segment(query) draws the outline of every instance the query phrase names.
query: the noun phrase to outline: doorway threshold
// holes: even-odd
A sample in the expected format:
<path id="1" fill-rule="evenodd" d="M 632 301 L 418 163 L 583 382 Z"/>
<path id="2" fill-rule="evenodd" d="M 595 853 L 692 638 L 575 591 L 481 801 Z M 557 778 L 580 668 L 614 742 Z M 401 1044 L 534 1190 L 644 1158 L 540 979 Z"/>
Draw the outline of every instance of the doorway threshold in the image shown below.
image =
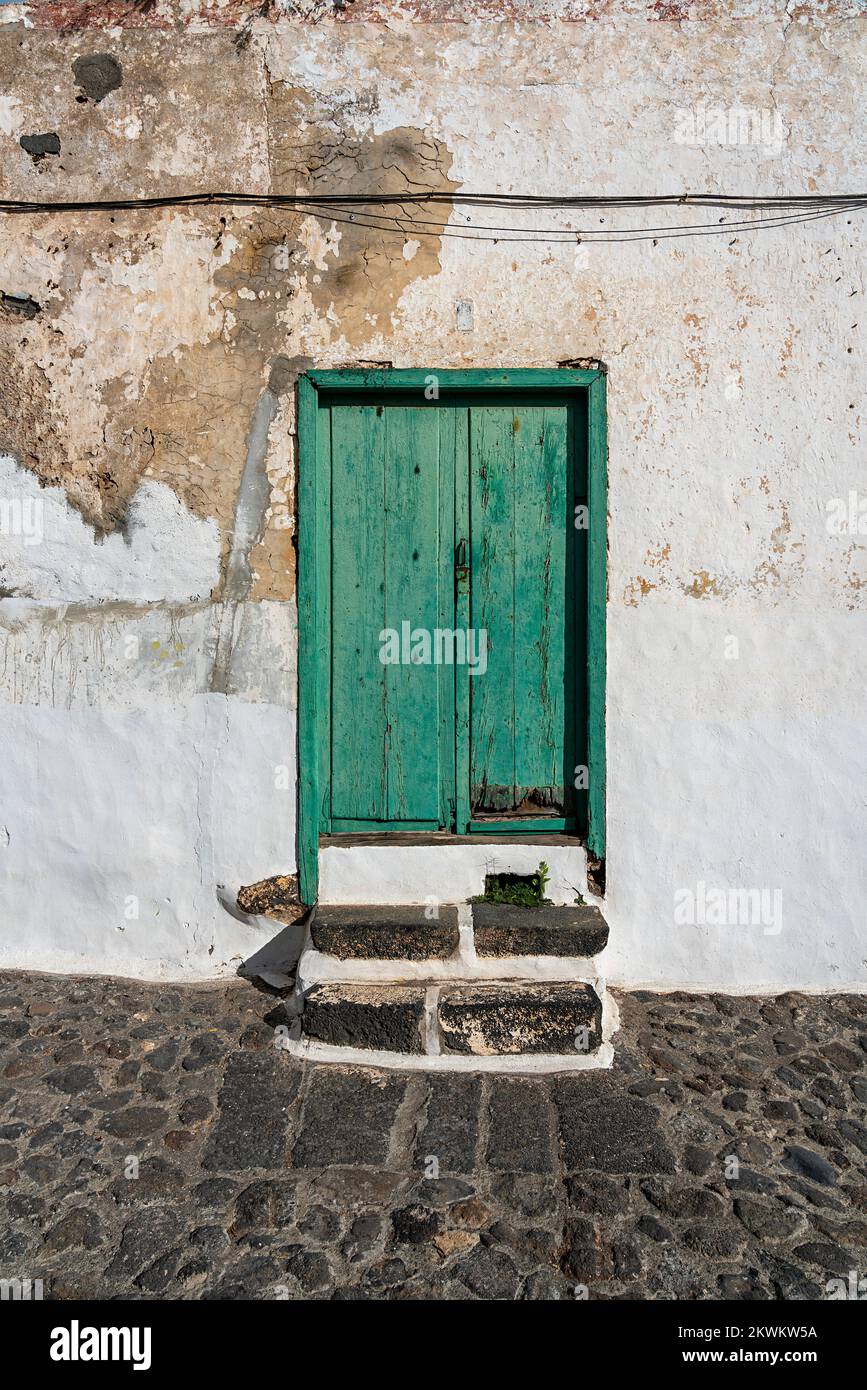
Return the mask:
<path id="1" fill-rule="evenodd" d="M 357 846 L 405 847 L 482 845 L 491 846 L 520 845 L 552 845 L 567 848 L 581 848 L 584 842 L 579 835 L 560 832 L 546 832 L 538 831 L 510 834 L 486 834 L 481 832 L 470 835 L 460 835 L 445 831 L 431 832 L 378 832 L 370 833 L 352 832 L 319 835 L 319 848 L 351 848 Z"/>

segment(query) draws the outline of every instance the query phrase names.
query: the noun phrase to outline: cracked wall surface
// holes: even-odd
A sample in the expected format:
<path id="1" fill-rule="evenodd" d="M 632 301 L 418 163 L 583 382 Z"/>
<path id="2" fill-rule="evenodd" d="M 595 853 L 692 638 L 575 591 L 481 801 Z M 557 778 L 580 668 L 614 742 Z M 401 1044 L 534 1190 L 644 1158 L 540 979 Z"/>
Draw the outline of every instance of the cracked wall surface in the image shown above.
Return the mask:
<path id="1" fill-rule="evenodd" d="M 826 503 L 866 487 L 863 448 L 864 215 L 855 213 L 786 229 L 664 240 L 652 229 L 706 214 L 632 209 L 620 222 L 648 229 L 645 241 L 546 245 L 465 239 L 479 221 L 534 224 L 532 215 L 453 208 L 447 227 L 382 229 L 332 216 L 235 204 L 0 218 L 0 497 L 11 520 L 0 537 L 0 689 L 25 739 L 66 753 L 64 817 L 30 753 L 7 763 L 1 807 L 12 932 L 0 958 L 32 966 L 23 944 L 42 935 L 43 962 L 132 973 L 230 972 L 252 943 L 220 910 L 216 889 L 295 871 L 295 381 L 303 370 L 365 361 L 412 367 L 548 366 L 595 358 L 609 371 L 608 883 L 611 977 L 625 983 L 861 987 L 864 977 L 864 806 L 853 771 L 862 750 L 867 534 L 826 528 Z M 549 0 L 517 5 L 433 0 L 255 4 L 165 0 L 146 6 L 43 3 L 0 7 L 0 197 L 34 200 L 145 198 L 194 192 L 337 194 L 483 191 L 592 194 L 862 192 L 865 28 L 854 3 L 649 4 L 634 0 Z M 736 947 L 711 929 L 674 929 L 671 895 L 699 879 L 787 888 L 791 925 L 779 942 L 746 931 Z M 731 106 L 767 113 L 769 137 L 736 144 L 676 138 L 685 113 Z M 42 844 L 58 844 L 58 901 L 68 901 L 61 944 L 45 936 L 56 905 L 30 894 Z M 470 303 L 472 327 L 460 327 L 457 305 Z M 139 918 L 124 919 L 126 897 L 139 899 Z M 41 517 L 38 545 L 24 523 Z M 563 225 L 549 210 L 535 224 Z"/>

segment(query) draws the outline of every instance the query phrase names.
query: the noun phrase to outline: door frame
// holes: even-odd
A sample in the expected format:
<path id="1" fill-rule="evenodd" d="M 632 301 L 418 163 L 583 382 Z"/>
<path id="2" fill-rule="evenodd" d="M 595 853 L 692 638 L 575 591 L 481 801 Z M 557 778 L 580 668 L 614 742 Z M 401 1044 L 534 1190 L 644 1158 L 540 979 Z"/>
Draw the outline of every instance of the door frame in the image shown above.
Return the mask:
<path id="1" fill-rule="evenodd" d="M 327 610 L 321 599 L 329 583 L 330 537 L 324 502 L 330 491 L 323 476 L 323 454 L 318 436 L 319 392 L 404 391 L 422 394 L 435 378 L 438 389 L 451 394 L 487 390 L 565 389 L 586 396 L 588 465 L 587 646 L 587 683 L 588 831 L 581 843 L 599 860 L 605 857 L 605 713 L 607 552 L 607 468 L 606 379 L 603 369 L 516 369 L 512 370 L 368 369 L 313 370 L 299 377 L 297 392 L 297 562 L 298 663 L 297 816 L 297 852 L 300 898 L 305 905 L 315 904 L 318 891 L 318 857 L 323 798 L 320 771 L 322 716 L 329 689 L 326 653 L 331 649 L 325 629 Z"/>

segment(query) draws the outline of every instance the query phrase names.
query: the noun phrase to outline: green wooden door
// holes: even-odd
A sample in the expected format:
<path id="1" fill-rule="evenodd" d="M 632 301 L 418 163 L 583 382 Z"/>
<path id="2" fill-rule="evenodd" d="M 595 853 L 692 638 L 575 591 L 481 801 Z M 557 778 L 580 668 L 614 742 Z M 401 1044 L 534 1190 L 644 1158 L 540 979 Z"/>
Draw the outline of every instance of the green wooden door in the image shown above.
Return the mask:
<path id="1" fill-rule="evenodd" d="M 577 435 L 581 433 L 574 406 L 561 399 L 535 397 L 469 406 L 467 427 L 469 464 L 468 517 L 470 559 L 467 604 L 471 627 L 486 634 L 487 671 L 462 682 L 468 743 L 469 807 L 467 830 L 511 828 L 516 820 L 544 830 L 574 822 L 576 814 L 575 767 L 582 760 L 575 742 L 583 673 L 576 589 L 580 584 L 581 532 L 575 525 L 577 504 L 585 502 L 586 472 L 578 466 Z"/>
<path id="2" fill-rule="evenodd" d="M 466 833 L 570 829 L 580 824 L 582 804 L 574 788 L 575 766 L 586 761 L 580 731 L 584 707 L 584 532 L 574 527 L 575 507 L 586 500 L 586 443 L 581 405 L 564 393 L 462 393 L 432 401 L 384 391 L 320 397 L 318 446 L 328 524 L 328 558 L 319 588 L 329 637 L 326 739 L 321 748 L 322 827 L 334 832 L 386 830 L 444 830 Z"/>
<path id="3" fill-rule="evenodd" d="M 441 412 L 384 398 L 334 402 L 326 406 L 330 416 L 327 446 L 330 453 L 331 508 L 330 569 L 331 654 L 329 780 L 331 830 L 338 831 L 385 829 L 428 830 L 448 827 L 453 819 L 454 675 L 426 659 L 422 635 L 451 623 L 453 610 L 453 445 L 446 449 L 450 422 Z"/>

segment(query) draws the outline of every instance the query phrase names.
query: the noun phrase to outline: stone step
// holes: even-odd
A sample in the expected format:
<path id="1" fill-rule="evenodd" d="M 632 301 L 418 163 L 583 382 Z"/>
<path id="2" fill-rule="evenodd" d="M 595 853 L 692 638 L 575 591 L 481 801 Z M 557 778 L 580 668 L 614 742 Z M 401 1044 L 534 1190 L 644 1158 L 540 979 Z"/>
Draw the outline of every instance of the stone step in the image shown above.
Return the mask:
<path id="1" fill-rule="evenodd" d="M 395 984 L 339 983 L 315 984 L 305 997 L 300 1031 L 305 1039 L 331 1046 L 390 1054 L 450 1056 L 483 1058 L 593 1054 L 602 1043 L 602 1004 L 593 986 L 587 983 L 542 983 L 502 982 L 447 984 L 430 987 Z"/>
<path id="2" fill-rule="evenodd" d="M 394 1053 L 418 1054 L 425 1051 L 425 988 L 416 986 L 342 983 L 315 985 L 305 997 L 301 1025 L 302 1036 L 327 1044 Z"/>
<path id="3" fill-rule="evenodd" d="M 438 1023 L 443 1052 L 475 1056 L 584 1053 L 596 1052 L 602 1040 L 602 1005 L 594 988 L 588 983 L 498 984 L 447 985 L 440 992 L 438 1003 Z"/>
<path id="4" fill-rule="evenodd" d="M 440 905 L 435 919 L 425 905 L 401 906 L 319 906 L 313 909 L 310 921 L 311 943 L 318 952 L 343 960 L 388 961 L 444 960 L 455 956 L 460 949 L 459 910 L 455 905 Z M 506 904 L 476 902 L 461 911 L 470 913 L 476 955 L 487 958 L 531 956 L 588 959 L 603 951 L 608 939 L 608 926 L 598 908 L 587 905 L 541 905 L 531 908 Z"/>
<path id="5" fill-rule="evenodd" d="M 318 951 L 343 959 L 418 960 L 447 958 L 457 951 L 459 942 L 458 915 L 456 906 L 439 906 L 437 918 L 425 917 L 426 906 L 336 906 L 318 905 L 312 912 L 310 921 L 311 941 Z"/>
<path id="6" fill-rule="evenodd" d="M 582 958 L 594 956 L 603 950 L 608 940 L 608 926 L 598 908 L 587 905 L 560 906 L 545 904 L 530 908 L 507 904 L 475 902 L 472 907 L 474 941 L 477 955 L 488 957 L 510 957 L 526 955 Z"/>

